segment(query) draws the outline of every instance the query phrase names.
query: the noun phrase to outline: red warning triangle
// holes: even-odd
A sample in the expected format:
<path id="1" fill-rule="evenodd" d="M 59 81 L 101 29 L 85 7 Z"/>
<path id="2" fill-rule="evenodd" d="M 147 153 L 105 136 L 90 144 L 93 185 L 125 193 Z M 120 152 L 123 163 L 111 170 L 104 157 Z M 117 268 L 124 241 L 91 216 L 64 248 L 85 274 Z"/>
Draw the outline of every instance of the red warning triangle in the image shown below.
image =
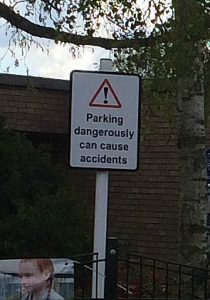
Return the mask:
<path id="1" fill-rule="evenodd" d="M 91 100 L 89 104 L 89 106 L 95 107 L 114 108 L 121 108 L 122 105 L 121 104 L 115 92 L 110 83 L 107 79 L 105 79 L 100 86 L 96 92 L 94 96 Z"/>

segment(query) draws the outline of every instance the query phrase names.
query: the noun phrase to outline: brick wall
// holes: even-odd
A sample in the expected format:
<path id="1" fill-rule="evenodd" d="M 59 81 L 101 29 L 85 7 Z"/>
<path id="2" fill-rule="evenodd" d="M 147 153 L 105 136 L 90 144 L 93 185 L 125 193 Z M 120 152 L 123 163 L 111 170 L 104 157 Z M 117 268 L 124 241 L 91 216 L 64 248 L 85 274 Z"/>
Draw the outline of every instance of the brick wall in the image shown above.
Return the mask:
<path id="1" fill-rule="evenodd" d="M 113 234 L 121 237 L 123 247 L 127 251 L 140 252 L 155 257 L 168 257 L 173 260 L 176 252 L 177 242 L 178 203 L 179 197 L 179 176 L 178 153 L 175 128 L 170 128 L 169 124 L 160 117 L 156 116 L 149 119 L 153 125 L 152 132 L 146 136 L 145 141 L 141 144 L 140 163 L 140 171 L 133 173 L 116 173 L 112 172 L 111 176 L 110 195 L 110 227 L 112 228 Z"/>
<path id="2" fill-rule="evenodd" d="M 21 131 L 57 133 L 66 134 L 68 130 L 68 107 L 69 103 L 68 98 L 68 83 L 60 80 L 48 80 L 46 79 L 42 82 L 41 78 L 30 77 L 28 80 L 25 76 L 8 75 L 0 75 L 0 112 L 7 117 L 9 126 Z M 43 89 L 43 82 L 45 85 Z"/>
<path id="3" fill-rule="evenodd" d="M 140 253 L 144 255 L 160 258 L 176 259 L 179 188 L 179 171 L 176 127 L 171 127 L 166 116 L 157 113 L 149 118 L 149 124 L 152 125 L 149 131 L 145 136 L 140 148 L 140 168 L 138 172 L 110 171 L 109 182 L 109 209 L 108 228 L 109 236 L 115 236 L 119 238 L 121 251 Z M 28 133 L 35 140 L 43 139 L 53 141 L 56 150 L 55 157 L 67 167 L 68 145 L 68 135 L 69 85 L 68 81 L 9 75 L 0 74 L 0 113 L 6 117 L 11 128 Z M 80 193 L 90 211 L 91 223 L 93 220 L 95 172 L 88 170 L 71 170 L 71 180 L 75 190 Z"/>

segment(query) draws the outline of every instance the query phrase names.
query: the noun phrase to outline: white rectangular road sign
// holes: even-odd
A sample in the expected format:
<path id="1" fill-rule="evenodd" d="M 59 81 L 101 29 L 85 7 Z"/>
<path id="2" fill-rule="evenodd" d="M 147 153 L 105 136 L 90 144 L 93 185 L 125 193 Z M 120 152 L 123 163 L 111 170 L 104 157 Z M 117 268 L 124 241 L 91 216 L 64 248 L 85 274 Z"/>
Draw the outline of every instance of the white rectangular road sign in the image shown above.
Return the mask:
<path id="1" fill-rule="evenodd" d="M 140 124 L 140 77 L 137 75 L 108 72 L 76 71 L 71 72 L 71 94 L 70 139 L 70 157 L 69 162 L 71 167 L 87 168 L 108 169 L 136 170 L 138 166 L 139 130 Z"/>

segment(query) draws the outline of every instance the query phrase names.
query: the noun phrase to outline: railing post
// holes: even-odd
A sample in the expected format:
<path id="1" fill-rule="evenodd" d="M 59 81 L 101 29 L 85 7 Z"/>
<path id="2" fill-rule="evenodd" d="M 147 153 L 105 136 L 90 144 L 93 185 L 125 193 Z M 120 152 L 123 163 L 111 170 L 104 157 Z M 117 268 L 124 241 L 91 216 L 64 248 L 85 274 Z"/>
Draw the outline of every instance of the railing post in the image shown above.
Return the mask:
<path id="1" fill-rule="evenodd" d="M 105 275 L 106 275 L 105 282 L 105 300 L 117 300 L 117 292 L 118 262 L 118 239 L 113 237 L 109 237 L 107 240 L 106 260 Z"/>

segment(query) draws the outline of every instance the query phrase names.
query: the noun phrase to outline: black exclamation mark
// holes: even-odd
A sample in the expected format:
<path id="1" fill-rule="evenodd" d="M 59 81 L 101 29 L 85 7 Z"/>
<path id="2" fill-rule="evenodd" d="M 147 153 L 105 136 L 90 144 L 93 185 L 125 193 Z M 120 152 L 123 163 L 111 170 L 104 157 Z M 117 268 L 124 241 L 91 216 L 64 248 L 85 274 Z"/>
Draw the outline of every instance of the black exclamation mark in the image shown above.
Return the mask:
<path id="1" fill-rule="evenodd" d="M 105 97 L 104 104 L 107 104 L 108 102 L 107 98 L 108 92 L 108 87 L 104 87 L 104 95 Z"/>

